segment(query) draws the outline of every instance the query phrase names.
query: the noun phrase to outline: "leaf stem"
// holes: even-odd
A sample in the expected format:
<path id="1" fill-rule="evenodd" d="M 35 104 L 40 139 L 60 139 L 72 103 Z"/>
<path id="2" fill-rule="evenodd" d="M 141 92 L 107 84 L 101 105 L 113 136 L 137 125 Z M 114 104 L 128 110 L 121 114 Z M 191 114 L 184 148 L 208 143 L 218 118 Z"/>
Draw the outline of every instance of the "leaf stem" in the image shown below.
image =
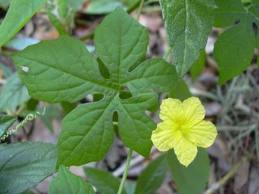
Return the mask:
<path id="1" fill-rule="evenodd" d="M 137 16 L 137 20 L 139 20 L 144 4 L 144 1 L 146 0 L 141 0 L 138 11 Z"/>
<path id="2" fill-rule="evenodd" d="M 120 183 L 120 184 L 117 194 L 122 194 L 122 193 L 126 179 L 127 179 L 128 173 L 129 168 L 131 159 L 132 157 L 132 153 L 133 153 L 132 149 L 130 149 L 127 156 L 126 164 L 122 179 Z"/>

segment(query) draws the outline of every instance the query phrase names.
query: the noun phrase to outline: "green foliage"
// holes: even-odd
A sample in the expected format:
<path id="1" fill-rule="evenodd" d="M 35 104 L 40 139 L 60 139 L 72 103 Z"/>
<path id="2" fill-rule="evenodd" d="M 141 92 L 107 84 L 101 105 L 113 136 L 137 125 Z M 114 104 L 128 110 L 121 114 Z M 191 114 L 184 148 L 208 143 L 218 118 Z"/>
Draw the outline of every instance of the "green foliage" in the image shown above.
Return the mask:
<path id="1" fill-rule="evenodd" d="M 1 7 L 5 9 L 8 7 L 11 1 L 12 0 L 0 0 L 0 7 Z"/>
<path id="2" fill-rule="evenodd" d="M 96 161 L 102 159 L 108 150 L 113 141 L 114 136 L 112 119 L 115 112 L 118 114 L 118 127 L 120 136 L 123 142 L 128 146 L 144 156 L 148 155 L 152 144 L 150 138 L 151 132 L 155 127 L 154 122 L 145 114 L 145 110 L 150 110 L 157 106 L 157 95 L 151 91 L 154 89 L 167 92 L 174 88 L 178 79 L 174 67 L 161 59 L 151 59 L 144 61 L 148 40 L 148 35 L 146 29 L 138 24 L 135 20 L 130 17 L 121 9 L 117 9 L 112 13 L 106 17 L 96 31 L 95 38 L 96 50 L 99 60 L 97 61 L 89 53 L 81 42 L 69 37 L 62 37 L 57 40 L 51 41 L 46 41 L 28 48 L 16 54 L 13 58 L 18 67 L 18 71 L 23 81 L 28 88 L 30 93 L 34 98 L 51 102 L 74 102 L 86 96 L 86 94 L 93 94 L 100 93 L 104 95 L 102 99 L 96 102 L 80 105 L 67 115 L 62 122 L 62 131 L 58 141 L 58 163 L 66 165 L 80 165 L 92 161 Z M 108 71 L 108 76 L 103 74 L 99 68 L 104 68 Z M 99 67 L 98 62 L 102 61 L 103 65 Z M 23 71 L 25 66 L 28 70 L 27 72 Z"/>
<path id="3" fill-rule="evenodd" d="M 60 117 L 61 107 L 57 105 L 48 105 L 46 108 L 45 112 L 40 117 L 43 122 L 49 130 L 53 132 L 54 131 L 53 124 L 53 120 Z"/>
<path id="4" fill-rule="evenodd" d="M 5 116 L 0 116 L 0 137 L 4 134 L 9 127 L 16 121 L 16 118 L 12 116 L 4 115 Z"/>
<path id="5" fill-rule="evenodd" d="M 96 187 L 97 191 L 101 193 L 99 194 L 113 194 L 117 193 L 118 189 L 119 189 L 120 181 L 118 178 L 114 177 L 109 173 L 108 172 L 92 168 L 85 168 L 85 172 L 87 176 L 89 182 Z M 123 190 L 123 194 L 126 194 L 125 190 Z"/>
<path id="6" fill-rule="evenodd" d="M 71 32 L 71 30 L 74 24 L 74 17 L 76 12 L 81 6 L 83 2 L 83 0 L 56 0 L 52 2 L 49 1 L 48 3 L 47 10 L 48 16 L 52 24 L 56 29 L 59 33 L 60 35 L 64 35 L 72 33 Z"/>
<path id="7" fill-rule="evenodd" d="M 206 53 L 204 49 L 203 51 L 201 51 L 198 59 L 193 65 L 190 71 L 191 73 L 191 75 L 193 79 L 197 79 L 197 78 L 202 72 L 204 68 L 206 60 Z"/>
<path id="8" fill-rule="evenodd" d="M 22 192 L 34 186 L 40 182 L 45 178 L 50 175 L 55 171 L 56 157 L 56 150 L 54 145 L 50 144 L 43 143 L 39 143 L 25 142 L 26 143 L 4 144 L 0 144 L 0 194 L 17 194 Z"/>
<path id="9" fill-rule="evenodd" d="M 3 88 L 1 89 L 0 98 L 0 110 L 15 110 L 16 107 L 21 105 L 30 99 L 30 97 L 26 88 L 21 82 L 17 74 L 15 73 L 7 79 L 5 84 Z"/>
<path id="10" fill-rule="evenodd" d="M 179 100 L 184 100 L 192 96 L 190 91 L 186 83 L 184 82 L 186 81 L 180 80 L 179 80 L 176 87 L 172 90 L 171 91 L 169 95 L 169 97 L 174 98 L 181 99 Z"/>
<path id="11" fill-rule="evenodd" d="M 22 28 L 39 9 L 43 6 L 46 1 L 47 0 L 12 0 L 6 16 L 0 26 L 0 47 L 4 45 L 6 43 Z"/>
<path id="12" fill-rule="evenodd" d="M 211 31 L 214 19 L 213 14 L 213 10 L 215 6 L 214 0 L 174 0 L 160 0 L 161 5 L 169 39 L 169 43 L 172 49 L 172 53 L 173 57 L 178 73 L 182 76 L 190 69 L 193 64 L 198 58 L 200 54 L 200 51 L 204 49 L 208 36 Z"/>
<path id="13" fill-rule="evenodd" d="M 216 2 L 218 7 L 216 10 L 216 16 L 215 25 L 219 27 L 229 27 L 219 37 L 216 43 L 214 51 L 215 57 L 218 63 L 220 72 L 220 83 L 224 83 L 225 81 L 229 80 L 237 75 L 241 74 L 250 64 L 253 56 L 254 48 L 258 46 L 258 30 L 259 22 L 258 15 L 259 3 L 255 2 L 251 4 L 249 8 L 245 8 L 242 4 L 240 0 L 230 0 L 232 1 L 217 0 Z"/>
<path id="14" fill-rule="evenodd" d="M 95 193 L 91 185 L 89 184 L 79 177 L 71 173 L 66 167 L 62 166 L 59 169 L 58 174 L 53 180 L 50 185 L 49 188 L 49 193 L 52 194 L 93 194 Z"/>
<path id="15" fill-rule="evenodd" d="M 91 14 L 103 14 L 112 12 L 114 9 L 119 8 L 117 7 L 123 8 L 126 10 L 128 10 L 133 9 L 131 8 L 135 6 L 141 1 L 139 0 L 92 0 L 89 5 L 86 9 L 86 13 Z"/>
<path id="16" fill-rule="evenodd" d="M 138 179 L 136 189 L 135 194 L 152 194 L 156 192 L 163 182 L 163 181 L 165 178 L 168 167 L 167 164 L 166 157 L 167 156 L 163 155 L 158 158 L 150 163 L 147 167 L 141 174 Z"/>
<path id="17" fill-rule="evenodd" d="M 3 78 L 7 78 L 13 74 L 10 68 L 5 65 L 1 63 L 0 64 L 0 73 L 5 77 Z"/>
<path id="18" fill-rule="evenodd" d="M 200 149 L 196 158 L 188 168 L 185 167 L 180 164 L 175 155 L 173 151 L 167 153 L 168 160 L 168 164 L 172 172 L 173 178 L 176 184 L 177 189 L 180 194 L 199 194 L 203 192 L 208 181 L 210 169 L 209 160 L 208 155 L 206 151 Z"/>

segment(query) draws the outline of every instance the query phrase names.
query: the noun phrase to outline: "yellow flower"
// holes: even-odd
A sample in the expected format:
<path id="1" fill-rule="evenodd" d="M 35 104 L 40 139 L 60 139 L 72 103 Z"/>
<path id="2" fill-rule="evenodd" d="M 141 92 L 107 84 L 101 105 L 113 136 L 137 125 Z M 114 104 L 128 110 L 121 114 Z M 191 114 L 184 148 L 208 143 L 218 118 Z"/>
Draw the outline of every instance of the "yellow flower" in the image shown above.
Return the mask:
<path id="1" fill-rule="evenodd" d="M 217 131 L 215 126 L 210 122 L 204 120 L 205 115 L 205 111 L 203 106 L 198 98 L 194 97 L 190 97 L 182 102 L 179 100 L 170 98 L 163 101 L 161 105 L 160 118 L 162 122 L 158 124 L 156 129 L 153 131 L 151 139 L 156 148 L 160 151 L 167 151 L 170 149 L 174 149 L 176 155 L 181 164 L 187 167 L 194 159 L 197 154 L 197 147 L 207 148 L 213 144 L 217 135 Z"/>

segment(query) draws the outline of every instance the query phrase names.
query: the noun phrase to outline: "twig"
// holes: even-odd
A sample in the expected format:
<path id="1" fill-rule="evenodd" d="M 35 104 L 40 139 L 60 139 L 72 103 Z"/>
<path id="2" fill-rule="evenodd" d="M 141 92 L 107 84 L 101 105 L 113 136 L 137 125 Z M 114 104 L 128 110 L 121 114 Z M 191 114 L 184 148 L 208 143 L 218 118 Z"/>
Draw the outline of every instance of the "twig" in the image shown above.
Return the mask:
<path id="1" fill-rule="evenodd" d="M 230 171 L 217 182 L 212 184 L 210 188 L 206 191 L 205 190 L 204 194 L 212 194 L 222 187 L 224 185 L 236 174 L 240 167 L 242 163 L 246 160 L 248 159 L 245 157 L 243 158 L 236 164 L 232 167 Z"/>

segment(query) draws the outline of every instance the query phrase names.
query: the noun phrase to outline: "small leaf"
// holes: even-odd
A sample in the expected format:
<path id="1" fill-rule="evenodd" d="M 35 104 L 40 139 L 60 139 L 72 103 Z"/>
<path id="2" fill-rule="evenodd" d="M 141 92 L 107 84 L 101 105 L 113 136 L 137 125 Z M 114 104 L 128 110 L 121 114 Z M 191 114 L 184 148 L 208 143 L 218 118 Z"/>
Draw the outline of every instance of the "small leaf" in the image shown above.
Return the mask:
<path id="1" fill-rule="evenodd" d="M 96 1 L 91 1 L 90 5 L 87 7 L 86 12 L 86 13 L 91 14 L 103 14 L 112 12 L 112 11 L 118 7 L 122 7 L 124 6 L 122 2 L 123 1 L 117 0 L 94 0 Z"/>
<path id="2" fill-rule="evenodd" d="M 65 167 L 61 166 L 59 169 L 58 174 L 52 181 L 49 187 L 49 193 L 52 194 L 93 194 L 95 193 L 91 185 L 86 182 L 81 178 L 73 174 Z"/>
<path id="3" fill-rule="evenodd" d="M 199 194 L 203 193 L 204 190 L 209 177 L 210 168 L 209 164 L 209 160 L 207 152 L 204 150 L 199 150 L 195 160 L 191 163 L 191 165 L 187 168 L 181 165 L 177 159 L 173 151 L 171 151 L 167 153 L 168 160 L 168 164 L 171 169 L 173 177 L 174 182 L 175 181 L 177 189 L 179 193 L 180 194 Z"/>
<path id="4" fill-rule="evenodd" d="M 48 176 L 55 172 L 56 156 L 56 150 L 55 145 L 45 143 L 41 143 L 23 142 L 25 143 L 5 144 L 1 144 L 0 147 L 0 194 L 17 194 L 22 192 L 36 185 Z"/>
<path id="5" fill-rule="evenodd" d="M 30 97 L 26 88 L 21 82 L 17 74 L 15 73 L 6 80 L 6 83 L 2 89 L 0 95 L 0 110 L 14 110 L 16 107 L 21 105 L 30 99 Z"/>
<path id="6" fill-rule="evenodd" d="M 60 35 L 66 35 L 67 33 L 67 32 L 64 26 L 61 22 L 57 16 L 50 11 L 48 11 L 48 17 L 52 24 L 56 29 Z"/>
<path id="7" fill-rule="evenodd" d="M 192 79 L 197 79 L 197 78 L 202 72 L 204 68 L 206 60 L 206 54 L 205 50 L 204 50 L 200 52 L 200 55 L 198 59 L 193 65 L 191 69 L 191 73 Z"/>
<path id="8" fill-rule="evenodd" d="M 104 14 L 109 13 L 113 11 L 117 8 L 119 7 L 125 9 L 125 10 L 127 9 L 129 10 L 136 6 L 140 1 L 141 0 L 93 0 L 95 1 L 91 1 L 85 10 L 86 13 L 91 14 Z"/>
<path id="9" fill-rule="evenodd" d="M 46 1 L 47 0 L 12 0 L 6 16 L 0 26 L 0 47 L 4 45 L 6 43 L 24 26 L 37 11 L 39 11 Z"/>
<path id="10" fill-rule="evenodd" d="M 113 176 L 109 173 L 108 172 L 92 168 L 85 168 L 85 172 L 87 176 L 89 182 L 95 186 L 97 190 L 100 194 L 113 194 L 117 193 L 120 183 L 120 179 L 117 178 Z M 123 190 L 122 194 L 126 194 L 125 190 Z"/>
<path id="11" fill-rule="evenodd" d="M 184 100 L 192 96 L 192 95 L 187 85 L 184 80 L 180 80 L 177 82 L 177 86 L 170 92 L 169 97 L 179 99 L 183 101 Z"/>
<path id="12" fill-rule="evenodd" d="M 163 155 L 151 162 L 141 174 L 138 179 L 136 189 L 135 194 L 152 194 L 156 192 L 159 188 L 163 182 L 163 181 L 165 178 L 168 167 L 167 164 L 166 157 L 167 156 Z"/>
<path id="13" fill-rule="evenodd" d="M 231 28 L 222 33 L 216 42 L 214 51 L 215 57 L 218 63 L 220 74 L 219 81 L 221 84 L 230 79 L 242 73 L 251 63 L 255 45 L 255 38 L 251 28 L 249 29 L 250 26 L 249 23 L 242 23 Z"/>
<path id="14" fill-rule="evenodd" d="M 175 65 L 178 73 L 181 77 L 188 71 L 193 64 L 199 57 L 200 50 L 205 48 L 208 36 L 211 31 L 214 20 L 213 12 L 215 5 L 214 0 L 160 0 L 161 5 L 169 39 L 169 42 L 172 49 L 172 53 Z"/>

